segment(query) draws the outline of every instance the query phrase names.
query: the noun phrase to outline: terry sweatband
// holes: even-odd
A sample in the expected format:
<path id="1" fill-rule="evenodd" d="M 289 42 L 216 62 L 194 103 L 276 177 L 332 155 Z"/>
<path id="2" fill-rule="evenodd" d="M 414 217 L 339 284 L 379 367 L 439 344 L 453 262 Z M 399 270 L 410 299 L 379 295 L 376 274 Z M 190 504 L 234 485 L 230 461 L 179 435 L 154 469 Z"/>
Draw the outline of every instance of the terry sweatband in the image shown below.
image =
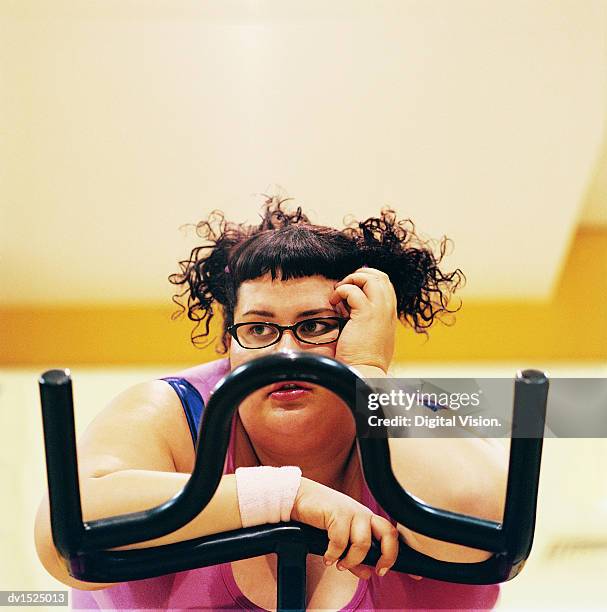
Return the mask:
<path id="1" fill-rule="evenodd" d="M 280 467 L 266 466 L 259 466 L 255 467 L 240 467 L 235 470 L 238 500 L 243 527 L 255 526 L 270 523 L 287 522 L 291 520 L 290 516 L 301 481 L 301 469 L 296 466 L 284 466 Z"/>

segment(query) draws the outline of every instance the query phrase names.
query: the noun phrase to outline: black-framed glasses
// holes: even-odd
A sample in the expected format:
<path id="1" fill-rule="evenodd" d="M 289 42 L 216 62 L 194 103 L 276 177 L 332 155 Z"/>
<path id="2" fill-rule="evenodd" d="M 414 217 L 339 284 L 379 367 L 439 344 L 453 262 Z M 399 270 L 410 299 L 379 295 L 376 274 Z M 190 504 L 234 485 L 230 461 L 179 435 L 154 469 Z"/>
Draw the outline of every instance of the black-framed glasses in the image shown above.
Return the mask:
<path id="1" fill-rule="evenodd" d="M 338 339 L 344 327 L 349 319 L 344 317 L 318 317 L 303 320 L 291 325 L 285 326 L 270 322 L 247 322 L 239 323 L 229 326 L 227 330 L 240 346 L 246 349 L 258 349 L 265 348 L 279 342 L 285 330 L 291 330 L 297 339 L 303 343 L 317 345 L 330 344 Z"/>

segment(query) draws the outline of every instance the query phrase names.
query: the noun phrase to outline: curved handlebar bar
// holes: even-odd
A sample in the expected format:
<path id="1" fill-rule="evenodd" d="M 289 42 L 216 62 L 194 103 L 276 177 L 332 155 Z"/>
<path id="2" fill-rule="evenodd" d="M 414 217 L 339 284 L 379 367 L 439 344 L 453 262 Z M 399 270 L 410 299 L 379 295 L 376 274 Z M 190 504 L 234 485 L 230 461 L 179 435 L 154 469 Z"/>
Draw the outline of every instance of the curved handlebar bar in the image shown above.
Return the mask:
<path id="1" fill-rule="evenodd" d="M 413 550 L 401 542 L 398 558 L 392 569 L 438 579 L 473 584 L 490 584 L 510 579 L 519 572 L 530 552 L 533 538 L 548 385 L 547 377 L 536 369 L 519 372 L 515 381 L 513 431 L 524 427 L 528 437 L 512 437 L 504 517 L 501 524 L 428 506 L 402 489 L 392 471 L 387 438 L 365 438 L 363 403 L 356 400 L 372 390 L 353 369 L 331 358 L 307 353 L 281 352 L 242 364 L 218 382 L 205 408 L 199 430 L 194 469 L 185 487 L 169 501 L 149 510 L 83 522 L 79 486 L 70 370 L 49 370 L 39 380 L 41 398 L 52 529 L 55 546 L 69 566 L 70 575 L 85 581 L 114 582 L 150 577 L 275 552 L 279 555 L 279 579 L 283 567 L 283 605 L 278 607 L 288 607 L 285 588 L 299 588 L 305 579 L 305 554 L 324 554 L 328 541 L 326 532 L 295 522 L 247 528 L 163 546 L 117 551 L 107 549 L 158 538 L 185 525 L 201 512 L 213 496 L 222 477 L 233 414 L 242 400 L 259 388 L 284 380 L 309 382 L 328 388 L 348 405 L 356 421 L 359 458 L 367 484 L 380 505 L 393 519 L 417 532 L 438 539 L 493 552 L 492 557 L 480 563 L 455 563 L 440 561 Z M 381 553 L 375 540 L 364 562 L 374 566 Z"/>

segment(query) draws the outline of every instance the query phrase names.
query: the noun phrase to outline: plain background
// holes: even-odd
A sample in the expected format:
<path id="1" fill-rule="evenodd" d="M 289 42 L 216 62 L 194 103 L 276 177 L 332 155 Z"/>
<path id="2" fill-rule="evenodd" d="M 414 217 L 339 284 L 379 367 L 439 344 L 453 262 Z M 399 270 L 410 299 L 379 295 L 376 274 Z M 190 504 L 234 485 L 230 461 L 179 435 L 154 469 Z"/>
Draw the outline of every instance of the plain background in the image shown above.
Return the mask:
<path id="1" fill-rule="evenodd" d="M 186 227 L 220 208 L 231 221 L 256 222 L 263 193 L 279 191 L 309 212 L 314 222 L 340 226 L 345 214 L 364 219 L 388 204 L 433 240 L 447 234 L 456 244 L 445 257 L 448 270 L 460 266 L 468 278 L 456 324 L 432 327 L 428 343 L 404 329 L 399 330 L 395 370 L 407 375 L 513 376 L 518 368 L 536 367 L 561 376 L 604 376 L 607 372 L 607 174 L 607 3 L 603 0 L 436 0 L 188 1 L 150 0 L 0 0 L 0 484 L 0 589 L 63 589 L 40 566 L 33 547 L 33 520 L 45 483 L 37 377 L 49 367 L 70 367 L 74 377 L 77 428 L 80 432 L 111 398 L 129 385 L 216 357 L 212 347 L 199 352 L 189 345 L 190 324 L 170 321 L 172 287 L 166 280 L 199 239 Z M 524 572 L 503 588 L 502 609 L 603 609 L 607 559 L 607 448 L 605 440 L 547 440 L 542 470 L 536 540 Z"/>

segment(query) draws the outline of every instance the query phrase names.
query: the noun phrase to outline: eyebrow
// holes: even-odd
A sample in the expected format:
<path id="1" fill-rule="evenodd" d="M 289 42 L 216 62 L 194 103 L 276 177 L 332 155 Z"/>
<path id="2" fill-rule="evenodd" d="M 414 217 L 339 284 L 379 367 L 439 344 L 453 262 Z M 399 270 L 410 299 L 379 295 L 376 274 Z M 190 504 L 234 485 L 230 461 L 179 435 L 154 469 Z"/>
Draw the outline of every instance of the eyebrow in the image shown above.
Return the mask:
<path id="1" fill-rule="evenodd" d="M 307 310 L 301 312 L 296 315 L 296 319 L 303 316 L 312 316 L 320 313 L 327 312 L 331 312 L 338 315 L 337 311 L 327 307 L 328 308 L 323 308 Z M 240 316 L 252 315 L 256 315 L 270 317 L 274 317 L 275 313 L 271 311 L 263 310 L 252 310 L 248 310 Z"/>

